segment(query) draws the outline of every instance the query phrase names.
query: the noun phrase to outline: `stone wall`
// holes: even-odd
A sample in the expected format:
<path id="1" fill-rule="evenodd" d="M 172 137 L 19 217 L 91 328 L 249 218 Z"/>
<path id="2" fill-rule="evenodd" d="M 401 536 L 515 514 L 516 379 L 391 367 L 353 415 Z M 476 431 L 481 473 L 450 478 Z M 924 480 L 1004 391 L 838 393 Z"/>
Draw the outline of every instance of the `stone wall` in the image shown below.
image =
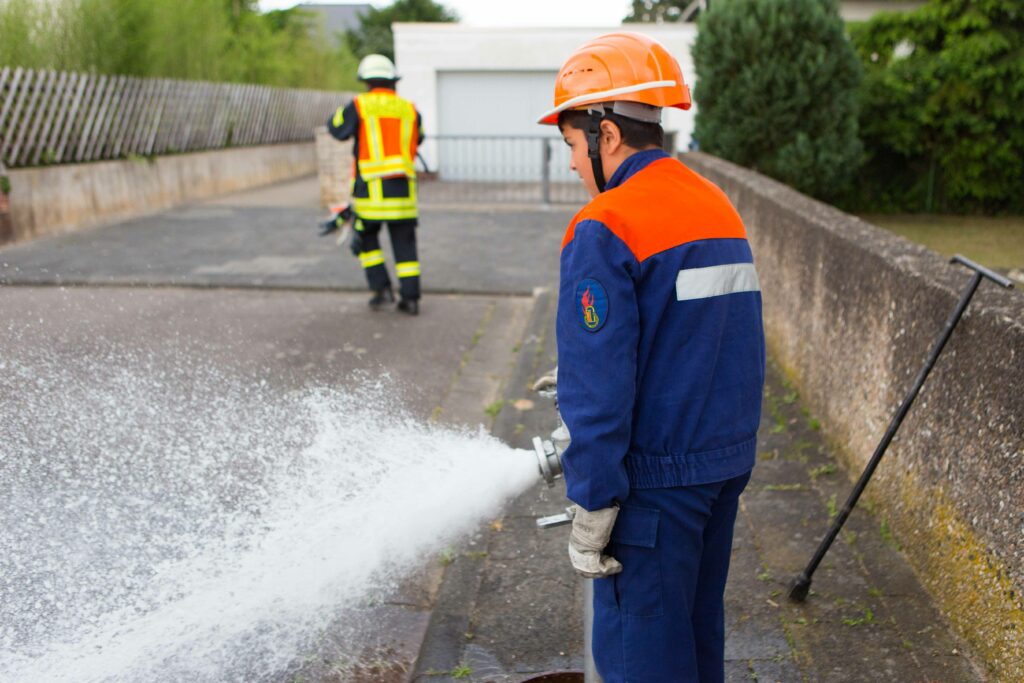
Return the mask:
<path id="1" fill-rule="evenodd" d="M 1024 323 L 1024 294 L 983 282 L 867 490 L 940 607 L 1000 681 L 1024 681 Z M 718 184 L 732 200 L 747 225 L 763 290 L 766 330 L 772 355 L 790 376 L 819 417 L 829 439 L 852 472 L 859 475 L 916 376 L 972 273 L 928 250 L 803 195 L 764 176 L 702 153 L 682 155 L 683 162 Z"/>
<path id="2" fill-rule="evenodd" d="M 332 137 L 325 126 L 315 129 L 316 161 L 322 207 L 328 208 L 347 203 L 349 199 L 353 160 L 351 141 L 341 142 Z"/>
<path id="3" fill-rule="evenodd" d="M 11 184 L 10 203 L 12 228 L 7 239 L 15 241 L 76 230 L 98 224 L 158 211 L 182 203 L 268 184 L 316 172 L 314 146 L 311 142 L 238 148 L 134 160 L 111 161 L 8 170 Z"/>

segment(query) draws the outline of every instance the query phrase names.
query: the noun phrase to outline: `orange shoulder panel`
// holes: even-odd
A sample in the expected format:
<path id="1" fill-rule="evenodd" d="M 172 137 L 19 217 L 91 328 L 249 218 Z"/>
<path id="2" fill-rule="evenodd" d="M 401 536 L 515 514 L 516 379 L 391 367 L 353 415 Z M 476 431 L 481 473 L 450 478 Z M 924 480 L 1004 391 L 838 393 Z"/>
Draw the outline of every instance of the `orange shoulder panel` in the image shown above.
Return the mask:
<path id="1" fill-rule="evenodd" d="M 640 262 L 665 250 L 694 241 L 719 238 L 746 238 L 746 232 L 741 219 L 722 190 L 675 159 L 663 158 L 651 163 L 620 186 L 599 195 L 572 219 L 563 240 L 563 249 L 573 238 L 576 225 L 581 221 L 590 219 L 599 221 L 620 238 Z"/>

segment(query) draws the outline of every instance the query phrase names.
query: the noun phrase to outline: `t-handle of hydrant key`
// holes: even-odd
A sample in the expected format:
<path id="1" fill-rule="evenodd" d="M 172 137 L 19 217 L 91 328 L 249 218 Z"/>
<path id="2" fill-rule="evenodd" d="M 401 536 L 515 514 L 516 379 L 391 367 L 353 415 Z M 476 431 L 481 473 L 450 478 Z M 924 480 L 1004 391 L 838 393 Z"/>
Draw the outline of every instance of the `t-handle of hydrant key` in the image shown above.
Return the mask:
<path id="1" fill-rule="evenodd" d="M 965 266 L 975 271 L 980 275 L 985 277 L 1005 288 L 1013 288 L 1013 282 L 1009 279 L 959 254 L 955 254 L 950 260 L 950 263 L 957 263 Z"/>
<path id="2" fill-rule="evenodd" d="M 536 524 L 539 529 L 547 529 L 571 524 L 575 515 L 575 507 L 567 507 L 564 513 L 543 517 L 536 519 Z"/>

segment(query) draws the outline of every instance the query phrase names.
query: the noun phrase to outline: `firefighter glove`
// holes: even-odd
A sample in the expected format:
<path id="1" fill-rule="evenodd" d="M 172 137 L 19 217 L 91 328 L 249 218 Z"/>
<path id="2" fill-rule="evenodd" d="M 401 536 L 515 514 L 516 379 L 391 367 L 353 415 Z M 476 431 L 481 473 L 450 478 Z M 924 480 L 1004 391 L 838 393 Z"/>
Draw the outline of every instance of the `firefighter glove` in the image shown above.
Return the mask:
<path id="1" fill-rule="evenodd" d="M 342 227 L 348 222 L 354 218 L 355 214 L 350 204 L 346 204 L 338 210 L 333 218 L 321 224 L 320 237 L 325 236 L 337 230 Z"/>
<path id="2" fill-rule="evenodd" d="M 329 220 L 322 223 L 319 233 L 319 237 L 324 237 L 338 229 L 339 225 L 336 218 L 333 218 Z"/>
<path id="3" fill-rule="evenodd" d="M 557 385 L 557 367 L 556 367 L 535 381 L 532 387 L 533 391 L 537 392 L 549 390 L 555 388 Z"/>
<path id="4" fill-rule="evenodd" d="M 579 506 L 573 506 L 573 521 L 569 544 L 569 558 L 577 573 L 586 578 L 603 578 L 621 572 L 623 567 L 615 558 L 602 554 L 610 539 L 619 509 L 617 506 L 592 511 L 588 511 Z"/>

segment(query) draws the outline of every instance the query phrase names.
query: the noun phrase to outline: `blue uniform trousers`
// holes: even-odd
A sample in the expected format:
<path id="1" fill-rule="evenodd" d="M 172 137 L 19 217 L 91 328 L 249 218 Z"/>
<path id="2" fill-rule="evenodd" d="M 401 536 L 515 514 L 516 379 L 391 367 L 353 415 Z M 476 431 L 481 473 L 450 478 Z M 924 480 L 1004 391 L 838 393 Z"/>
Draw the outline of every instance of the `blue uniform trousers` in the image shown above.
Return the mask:
<path id="1" fill-rule="evenodd" d="M 716 483 L 660 489 L 633 489 L 622 504 L 607 552 L 623 564 L 622 573 L 594 582 L 593 650 L 596 666 L 605 683 L 721 683 L 724 679 L 724 596 L 739 496 L 751 477 L 749 473 Z"/>

